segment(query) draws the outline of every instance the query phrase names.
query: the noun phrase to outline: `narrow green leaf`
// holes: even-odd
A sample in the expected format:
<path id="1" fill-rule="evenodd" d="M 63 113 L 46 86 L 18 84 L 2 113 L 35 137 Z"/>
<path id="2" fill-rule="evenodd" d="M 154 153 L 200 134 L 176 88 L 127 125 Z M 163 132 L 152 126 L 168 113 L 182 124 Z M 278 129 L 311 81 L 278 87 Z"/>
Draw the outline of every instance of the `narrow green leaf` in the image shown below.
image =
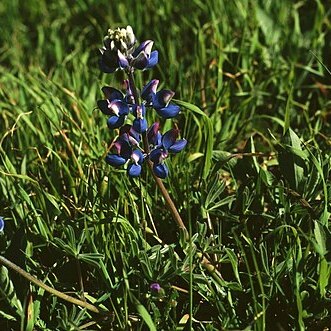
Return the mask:
<path id="1" fill-rule="evenodd" d="M 291 128 L 285 134 L 282 139 L 282 145 L 278 146 L 279 152 L 278 158 L 280 169 L 283 175 L 290 185 L 291 189 L 298 190 L 303 179 L 305 163 L 306 154 L 302 153 L 301 142 L 299 138 Z M 291 148 L 286 148 L 287 145 Z"/>
<path id="2" fill-rule="evenodd" d="M 211 166 L 213 149 L 214 139 L 214 131 L 211 119 L 198 107 L 190 103 L 178 100 L 174 100 L 178 105 L 183 107 L 187 109 L 192 112 L 201 116 L 204 124 L 203 128 L 204 132 L 203 131 L 204 135 L 205 139 L 204 138 L 205 146 L 204 151 L 205 159 L 203 171 L 203 179 L 206 179 L 209 173 Z"/>
<path id="3" fill-rule="evenodd" d="M 0 296 L 6 300 L 8 304 L 9 307 L 13 308 L 16 313 L 19 317 L 23 317 L 23 309 L 21 301 L 18 298 L 13 284 L 9 277 L 8 269 L 5 266 L 1 265 L 0 268 Z"/>
<path id="4" fill-rule="evenodd" d="M 147 325 L 150 331 L 157 331 L 157 329 L 153 321 L 151 316 L 145 307 L 137 300 L 135 300 L 136 302 L 136 308 L 139 314 L 140 314 L 144 321 Z"/>

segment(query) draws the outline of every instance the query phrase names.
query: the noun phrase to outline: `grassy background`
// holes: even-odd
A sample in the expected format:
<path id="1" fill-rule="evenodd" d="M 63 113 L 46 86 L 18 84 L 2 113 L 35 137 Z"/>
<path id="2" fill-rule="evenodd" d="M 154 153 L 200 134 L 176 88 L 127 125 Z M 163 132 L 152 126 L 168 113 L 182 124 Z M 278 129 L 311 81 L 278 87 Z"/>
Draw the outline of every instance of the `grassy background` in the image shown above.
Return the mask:
<path id="1" fill-rule="evenodd" d="M 123 1 L 61 0 L 50 3 L 44 0 L 8 1 L 0 3 L 0 207 L 0 214 L 6 221 L 4 233 L 0 237 L 0 253 L 49 285 L 78 297 L 84 292 L 88 301 L 105 307 L 111 313 L 101 317 L 60 300 L 26 281 L 5 267 L 1 267 L 0 326 L 1 330 L 147 330 L 179 330 L 192 328 L 196 330 L 322 330 L 330 325 L 330 232 L 328 228 L 331 190 L 330 179 L 330 78 L 331 9 L 327 1 L 260 1 L 256 0 L 214 1 Z M 176 91 L 176 99 L 188 102 L 175 122 L 189 142 L 187 149 L 168 163 L 171 173 L 165 183 L 192 235 L 190 243 L 180 242 L 177 230 L 150 175 L 146 171 L 140 180 L 129 180 L 124 170 L 111 168 L 103 162 L 107 147 L 116 134 L 107 130 L 105 117 L 96 109 L 96 100 L 102 98 L 101 87 L 106 83 L 120 89 L 124 74 L 102 75 L 98 69 L 98 50 L 108 27 L 132 25 L 139 40 L 153 39 L 161 57 L 157 69 L 137 75 L 140 86 L 151 78 L 160 78 L 162 86 Z M 218 282 L 202 268 L 192 247 L 208 256 L 222 274 L 222 283 Z M 151 294 L 149 287 L 152 282 L 160 283 L 165 293 Z M 165 130 L 175 124 L 168 121 L 161 124 Z M 148 114 L 152 121 L 156 114 Z"/>

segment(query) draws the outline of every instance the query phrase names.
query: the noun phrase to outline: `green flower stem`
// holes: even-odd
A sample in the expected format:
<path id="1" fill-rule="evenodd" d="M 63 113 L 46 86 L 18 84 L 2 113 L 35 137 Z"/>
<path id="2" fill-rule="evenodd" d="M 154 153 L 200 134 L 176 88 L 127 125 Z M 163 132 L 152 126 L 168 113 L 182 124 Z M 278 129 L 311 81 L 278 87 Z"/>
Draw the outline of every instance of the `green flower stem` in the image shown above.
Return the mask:
<path id="1" fill-rule="evenodd" d="M 104 312 L 99 310 L 96 306 L 70 296 L 63 293 L 47 285 L 30 274 L 12 262 L 8 260 L 4 257 L 0 255 L 0 263 L 6 266 L 15 271 L 25 278 L 29 281 L 42 288 L 48 292 L 64 300 L 87 309 L 95 313 L 99 313 Z"/>

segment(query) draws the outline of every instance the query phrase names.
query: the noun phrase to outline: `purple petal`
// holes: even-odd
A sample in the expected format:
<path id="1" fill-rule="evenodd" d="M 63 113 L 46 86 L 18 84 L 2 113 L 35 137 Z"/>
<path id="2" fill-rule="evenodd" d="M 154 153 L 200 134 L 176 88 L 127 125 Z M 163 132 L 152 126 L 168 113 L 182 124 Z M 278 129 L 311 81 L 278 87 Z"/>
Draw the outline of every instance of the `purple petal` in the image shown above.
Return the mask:
<path id="1" fill-rule="evenodd" d="M 160 80 L 154 79 L 147 84 L 143 87 L 141 95 L 142 99 L 143 99 L 148 102 L 146 103 L 151 103 L 153 100 L 153 96 L 155 95 L 157 88 L 159 81 Z"/>
<path id="2" fill-rule="evenodd" d="M 129 108 L 128 104 L 123 101 L 119 100 L 114 100 L 109 104 L 109 108 L 111 108 L 111 109 L 115 115 L 119 116 L 126 115 L 129 113 Z"/>
<path id="3" fill-rule="evenodd" d="M 144 52 L 145 52 L 148 57 L 150 56 L 152 47 L 154 43 L 152 40 L 147 40 L 143 42 L 135 49 L 135 50 L 132 55 L 134 56 L 132 57 L 137 57 L 139 53 Z"/>
<path id="4" fill-rule="evenodd" d="M 164 164 L 154 164 L 153 167 L 153 171 L 156 176 L 162 179 L 166 178 L 167 177 L 169 172 L 167 166 Z"/>
<path id="5" fill-rule="evenodd" d="M 140 138 L 140 134 L 133 129 L 131 125 L 127 124 L 120 128 L 120 136 L 123 135 L 125 135 L 126 136 L 128 141 L 133 145 L 138 145 L 141 139 Z"/>
<path id="6" fill-rule="evenodd" d="M 140 166 L 142 165 L 138 164 L 131 163 L 128 167 L 127 171 L 129 176 L 133 177 L 137 177 L 140 176 L 142 167 Z"/>
<path id="7" fill-rule="evenodd" d="M 160 125 L 160 123 L 159 122 L 155 122 L 149 127 L 148 132 L 149 133 L 153 133 L 153 135 L 157 135 L 155 134 L 159 131 Z"/>
<path id="8" fill-rule="evenodd" d="M 160 163 L 160 159 L 162 152 L 159 148 L 157 148 L 153 150 L 150 152 L 149 159 L 154 163 L 158 163 L 156 164 Z"/>
<path id="9" fill-rule="evenodd" d="M 133 129 L 135 128 L 131 127 L 129 134 L 132 139 L 134 139 L 137 143 L 135 144 L 138 144 L 140 142 L 141 138 L 139 133 L 135 130 Z"/>
<path id="10" fill-rule="evenodd" d="M 174 143 L 173 144 L 171 147 L 169 147 L 168 151 L 173 153 L 177 153 L 181 151 L 186 145 L 187 144 L 187 140 L 185 139 L 182 139 L 178 140 Z"/>
<path id="11" fill-rule="evenodd" d="M 108 154 L 105 159 L 106 162 L 111 165 L 117 167 L 125 164 L 127 160 L 124 158 L 118 155 L 114 154 Z"/>
<path id="12" fill-rule="evenodd" d="M 175 142 L 178 136 L 179 131 L 176 129 L 171 129 L 164 134 L 162 138 L 162 144 L 166 151 L 167 150 L 175 143 Z"/>
<path id="13" fill-rule="evenodd" d="M 130 158 L 132 154 L 132 149 L 131 145 L 128 140 L 122 140 L 121 142 L 121 146 L 120 155 L 127 160 L 130 159 Z"/>
<path id="14" fill-rule="evenodd" d="M 121 69 L 124 69 L 128 67 L 129 65 L 129 63 L 127 59 L 124 55 L 119 49 L 118 51 L 118 61 L 120 62 L 118 62 Z"/>
<path id="15" fill-rule="evenodd" d="M 113 145 L 113 147 L 117 152 L 118 156 L 119 155 L 126 160 L 130 159 L 132 154 L 132 148 L 130 143 L 126 137 L 126 135 L 121 135 L 116 141 Z"/>
<path id="16" fill-rule="evenodd" d="M 132 153 L 131 158 L 135 164 L 142 164 L 144 160 L 144 156 L 142 152 L 140 151 L 142 150 L 137 149 Z"/>
<path id="17" fill-rule="evenodd" d="M 106 64 L 105 63 L 101 58 L 99 61 L 99 68 L 102 72 L 107 73 L 112 73 L 114 72 L 119 68 L 115 67 L 111 67 Z"/>
<path id="18" fill-rule="evenodd" d="M 107 115 L 112 115 L 113 113 L 111 109 L 109 108 L 109 104 L 107 100 L 98 100 L 97 103 L 98 107 L 102 112 L 103 113 Z"/>
<path id="19" fill-rule="evenodd" d="M 158 164 L 162 163 L 166 158 L 167 158 L 168 154 L 160 149 L 161 148 L 157 148 L 153 150 L 152 150 L 149 156 L 150 159 L 153 163 Z"/>
<path id="20" fill-rule="evenodd" d="M 111 39 L 107 36 L 105 37 L 103 43 L 104 41 L 104 45 L 106 49 L 111 49 Z"/>
<path id="21" fill-rule="evenodd" d="M 157 136 L 155 140 L 155 144 L 156 146 L 161 145 L 162 136 L 160 132 L 159 133 L 158 131 Z"/>
<path id="22" fill-rule="evenodd" d="M 171 100 L 175 93 L 173 91 L 164 89 L 158 92 L 154 95 L 153 94 L 153 99 L 152 103 L 154 108 L 156 109 L 160 109 L 168 106 Z"/>
<path id="23" fill-rule="evenodd" d="M 126 94 L 125 99 L 127 103 L 132 104 L 133 104 L 135 100 L 134 99 L 133 93 L 128 79 L 126 79 L 125 78 L 124 83 L 126 87 Z"/>
<path id="24" fill-rule="evenodd" d="M 117 116 L 115 115 L 108 118 L 107 123 L 109 129 L 113 129 L 121 127 L 124 123 L 125 119 L 125 116 Z"/>
<path id="25" fill-rule="evenodd" d="M 172 118 L 178 115 L 179 111 L 180 111 L 180 107 L 174 104 L 169 104 L 168 106 L 163 108 L 157 109 L 155 109 L 158 114 L 163 117 L 167 119 L 168 118 Z"/>
<path id="26" fill-rule="evenodd" d="M 5 224 L 3 217 L 0 216 L 0 233 L 3 232 Z"/>
<path id="27" fill-rule="evenodd" d="M 110 101 L 117 100 L 123 100 L 123 96 L 124 97 L 122 92 L 112 87 L 108 86 L 105 86 L 101 89 L 104 94 L 106 99 Z"/>
<path id="28" fill-rule="evenodd" d="M 161 288 L 160 284 L 156 283 L 152 283 L 150 286 L 150 290 L 153 291 L 158 292 L 162 289 Z"/>
<path id="29" fill-rule="evenodd" d="M 169 103 L 175 94 L 175 92 L 168 90 L 167 90 L 164 89 L 158 92 L 157 92 L 153 100 L 153 106 L 156 108 L 162 108 L 168 106 Z"/>
<path id="30" fill-rule="evenodd" d="M 148 69 L 154 67 L 156 64 L 157 66 L 158 60 L 158 51 L 156 50 L 154 51 L 150 54 L 150 58 L 148 59 L 148 63 L 146 67 L 146 69 Z"/>
<path id="31" fill-rule="evenodd" d="M 117 70 L 119 66 L 118 63 L 118 59 L 117 52 L 112 51 L 108 49 L 101 50 L 102 53 L 101 58 L 99 62 L 100 70 L 106 73 L 112 73 Z"/>
<path id="32" fill-rule="evenodd" d="M 121 151 L 122 145 L 122 141 L 118 139 L 119 140 L 115 141 L 112 147 L 112 149 L 116 150 L 116 151 L 119 156 Z"/>
<path id="33" fill-rule="evenodd" d="M 155 145 L 155 146 L 160 144 L 160 140 L 161 134 L 160 136 L 159 130 L 160 124 L 157 122 L 156 122 L 152 124 L 152 125 L 148 130 L 148 131 L 147 135 L 149 144 Z"/>
<path id="34" fill-rule="evenodd" d="M 145 117 L 146 112 L 146 108 L 144 104 L 140 105 L 133 105 L 132 108 L 132 112 L 133 114 L 136 118 L 141 119 L 144 117 Z"/>
<path id="35" fill-rule="evenodd" d="M 138 133 L 142 133 L 146 131 L 147 129 L 147 122 L 145 118 L 140 119 L 136 118 L 133 122 L 133 126 L 134 130 L 138 132 Z"/>
<path id="36" fill-rule="evenodd" d="M 148 64 L 149 60 L 148 57 L 145 52 L 141 52 L 137 57 L 132 60 L 131 65 L 137 69 L 143 70 L 144 69 L 145 69 Z"/>

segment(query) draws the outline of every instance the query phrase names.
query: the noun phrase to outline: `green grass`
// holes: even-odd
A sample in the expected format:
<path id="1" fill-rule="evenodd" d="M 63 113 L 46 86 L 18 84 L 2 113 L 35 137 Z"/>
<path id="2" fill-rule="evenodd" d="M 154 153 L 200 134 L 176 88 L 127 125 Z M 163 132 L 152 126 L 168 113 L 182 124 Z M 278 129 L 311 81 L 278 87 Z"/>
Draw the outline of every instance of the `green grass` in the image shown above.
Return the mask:
<path id="1" fill-rule="evenodd" d="M 0 4 L 0 183 L 0 214 L 6 221 L 4 233 L 0 237 L 1 254 L 50 286 L 80 299 L 84 291 L 87 301 L 108 311 L 106 315 L 92 313 L 49 294 L 4 266 L 0 266 L 0 330 L 6 330 L 276 330 L 321 330 L 331 325 L 330 250 L 330 168 L 331 127 L 330 122 L 330 73 L 331 9 L 321 0 L 285 1 L 242 0 L 228 1 L 124 1 L 62 0 L 50 3 L 43 0 L 9 1 Z M 161 60 L 155 70 L 138 74 L 137 83 L 142 85 L 152 78 L 160 79 L 162 87 L 174 90 L 182 111 L 175 121 L 161 123 L 164 129 L 177 125 L 189 143 L 186 149 L 169 162 L 170 176 L 164 182 L 191 234 L 188 243 L 181 237 L 147 168 L 140 180 L 129 180 L 124 170 L 111 168 L 103 161 L 107 149 L 116 134 L 107 129 L 105 117 L 96 108 L 96 101 L 102 98 L 101 88 L 105 83 L 120 88 L 124 74 L 101 75 L 98 68 L 98 51 L 108 27 L 132 25 L 139 40 L 153 39 Z M 220 282 L 202 267 L 198 257 L 204 254 L 223 276 Z M 163 292 L 158 295 L 151 293 L 149 287 L 154 281 L 161 284 Z M 151 112 L 149 120 L 157 118 Z"/>

